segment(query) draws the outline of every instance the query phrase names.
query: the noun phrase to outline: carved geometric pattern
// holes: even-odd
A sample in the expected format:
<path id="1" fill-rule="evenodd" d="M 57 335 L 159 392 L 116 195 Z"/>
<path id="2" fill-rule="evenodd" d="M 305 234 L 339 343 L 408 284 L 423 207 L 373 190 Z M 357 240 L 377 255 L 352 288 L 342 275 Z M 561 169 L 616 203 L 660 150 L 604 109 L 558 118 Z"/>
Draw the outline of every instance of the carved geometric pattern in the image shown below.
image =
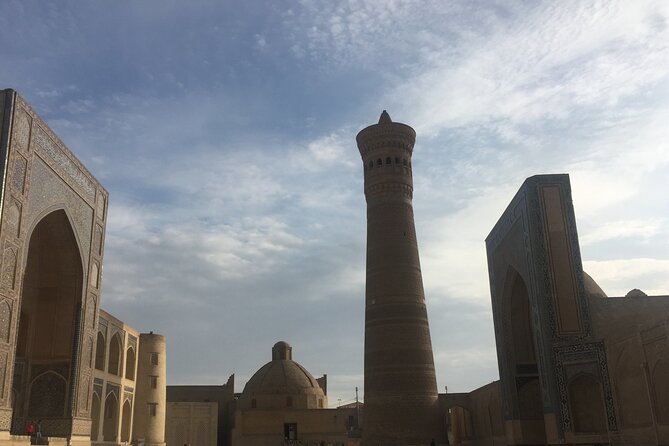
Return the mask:
<path id="1" fill-rule="evenodd" d="M 61 170 L 74 182 L 78 189 L 89 201 L 93 201 L 95 196 L 95 186 L 93 182 L 69 156 L 65 152 L 58 144 L 54 143 L 50 137 L 40 127 L 35 133 L 35 138 L 36 148 L 46 155 L 54 162 L 56 167 Z"/>
<path id="2" fill-rule="evenodd" d="M 85 323 L 86 326 L 93 327 L 95 326 L 95 317 L 97 313 L 97 303 L 96 296 L 91 293 L 88 297 L 86 304 Z"/>
<path id="3" fill-rule="evenodd" d="M 96 225 L 94 235 L 94 241 L 93 246 L 94 252 L 98 255 L 102 255 L 102 242 L 103 236 L 102 238 L 103 231 L 102 227 L 100 225 Z"/>
<path id="4" fill-rule="evenodd" d="M 97 209 L 97 217 L 102 220 L 104 220 L 105 216 L 104 215 L 106 202 L 105 197 L 104 195 L 100 193 L 98 197 L 96 205 Z"/>
<path id="5" fill-rule="evenodd" d="M 6 230 L 6 234 L 12 237 L 18 238 L 20 235 L 21 211 L 21 206 L 19 202 L 13 199 L 8 200 L 8 206 L 4 222 Z"/>
<path id="6" fill-rule="evenodd" d="M 95 288 L 99 287 L 98 286 L 99 274 L 99 268 L 97 263 L 96 262 L 92 262 L 91 266 L 90 281 L 90 285 Z"/>
<path id="7" fill-rule="evenodd" d="M 11 183 L 14 189 L 15 190 L 20 193 L 24 193 L 25 182 L 27 170 L 27 161 L 22 155 L 17 155 L 14 160 L 13 165 L 13 169 L 11 179 Z"/>
<path id="8" fill-rule="evenodd" d="M 87 342 L 86 353 L 87 356 L 83 357 L 85 358 L 87 362 L 89 367 L 93 368 L 93 349 L 94 351 L 93 342 L 93 336 L 89 335 Z"/>
<path id="9" fill-rule="evenodd" d="M 17 260 L 17 249 L 10 247 L 6 247 L 3 254 L 2 271 L 0 278 L 0 285 L 4 288 L 13 290 L 15 287 L 16 272 Z"/>
<path id="10" fill-rule="evenodd" d="M 7 408 L 0 408 L 0 430 L 3 431 L 9 431 L 11 426 L 12 414 L 12 410 Z"/>
<path id="11" fill-rule="evenodd" d="M 558 347 L 554 349 L 555 359 L 557 384 L 560 402 L 561 428 L 565 431 L 573 431 L 572 420 L 569 405 L 567 385 L 570 377 L 566 372 L 566 363 L 579 363 L 584 372 L 596 374 L 600 381 L 602 388 L 606 410 L 607 422 L 609 431 L 617 431 L 617 422 L 613 397 L 609 377 L 605 348 L 603 342 L 595 342 L 591 343 L 582 343 Z M 569 375 L 577 373 L 572 370 Z"/>
<path id="12" fill-rule="evenodd" d="M 79 409 L 85 413 L 87 413 L 89 409 L 90 393 L 90 376 L 84 376 L 81 380 L 81 386 L 79 390 Z"/>
<path id="13" fill-rule="evenodd" d="M 91 419 L 74 418 L 72 422 L 72 435 L 74 435 L 90 437 L 91 425 Z"/>
<path id="14" fill-rule="evenodd" d="M 0 302 L 0 342 L 9 343 L 10 332 L 12 312 L 11 303 L 7 300 L 3 298 Z"/>
<path id="15" fill-rule="evenodd" d="M 26 151 L 29 147 L 30 131 L 31 124 L 30 122 L 30 118 L 25 111 L 21 110 L 15 114 L 12 134 L 13 142 L 13 146 L 20 150 Z"/>
<path id="16" fill-rule="evenodd" d="M 29 416 L 40 417 L 62 417 L 65 411 L 66 395 L 66 391 L 67 387 L 65 378 L 53 372 L 46 372 L 35 379 L 31 386 L 29 404 Z"/>

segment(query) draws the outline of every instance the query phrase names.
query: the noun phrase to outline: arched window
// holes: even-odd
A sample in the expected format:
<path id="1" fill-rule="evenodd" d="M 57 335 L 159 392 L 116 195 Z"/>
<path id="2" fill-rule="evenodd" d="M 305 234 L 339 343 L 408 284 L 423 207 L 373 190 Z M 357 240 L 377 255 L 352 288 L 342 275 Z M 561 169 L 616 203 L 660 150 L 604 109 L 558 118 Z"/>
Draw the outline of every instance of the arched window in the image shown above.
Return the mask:
<path id="1" fill-rule="evenodd" d="M 121 341 L 118 332 L 112 336 L 110 343 L 109 354 L 108 367 L 107 369 L 108 373 L 116 375 L 121 376 L 120 364 L 121 360 Z"/>
<path id="2" fill-rule="evenodd" d="M 380 166 L 382 165 L 382 160 L 383 159 L 379 158 L 377 160 L 377 165 Z"/>
<path id="3" fill-rule="evenodd" d="M 106 352 L 105 338 L 102 332 L 98 332 L 97 337 L 96 349 L 95 364 L 95 368 L 99 370 L 104 371 L 104 367 Z"/>
<path id="4" fill-rule="evenodd" d="M 399 157 L 395 157 L 395 164 L 400 164 L 400 159 Z"/>
<path id="5" fill-rule="evenodd" d="M 388 165 L 392 163 L 391 157 L 387 157 L 386 160 L 386 164 Z"/>
<path id="6" fill-rule="evenodd" d="M 136 356 L 134 350 L 135 349 L 131 347 L 127 349 L 126 358 L 126 363 L 125 376 L 127 379 L 134 380 L 135 374 L 135 368 Z"/>

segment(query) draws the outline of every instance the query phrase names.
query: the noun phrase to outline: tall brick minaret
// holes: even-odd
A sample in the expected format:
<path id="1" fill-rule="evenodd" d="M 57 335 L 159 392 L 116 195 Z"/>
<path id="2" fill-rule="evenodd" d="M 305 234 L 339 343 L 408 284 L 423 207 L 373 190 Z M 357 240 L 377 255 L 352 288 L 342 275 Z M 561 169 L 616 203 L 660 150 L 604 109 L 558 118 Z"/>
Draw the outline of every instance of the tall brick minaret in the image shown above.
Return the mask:
<path id="1" fill-rule="evenodd" d="M 413 187 L 411 161 L 416 134 L 412 128 L 404 124 L 393 122 L 387 112 L 383 110 L 378 123 L 362 130 L 356 137 L 364 167 L 364 188 L 367 204 L 367 264 L 365 322 L 364 397 L 363 446 L 414 445 L 429 445 L 432 438 L 440 437 L 436 379 L 415 229 L 412 204 Z"/>

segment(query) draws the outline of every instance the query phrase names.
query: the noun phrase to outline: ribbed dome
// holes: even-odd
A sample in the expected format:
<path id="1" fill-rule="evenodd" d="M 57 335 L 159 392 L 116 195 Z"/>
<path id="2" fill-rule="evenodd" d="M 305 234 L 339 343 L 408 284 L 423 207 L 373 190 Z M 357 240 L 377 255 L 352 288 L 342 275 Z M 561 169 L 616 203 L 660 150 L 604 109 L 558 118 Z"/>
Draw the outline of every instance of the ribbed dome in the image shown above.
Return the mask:
<path id="1" fill-rule="evenodd" d="M 292 360 L 292 347 L 287 343 L 282 341 L 274 345 L 272 352 L 273 360 L 261 367 L 251 378 L 247 383 L 238 402 L 238 406 L 242 409 L 283 409 L 287 408 L 300 409 L 322 408 L 327 406 L 324 392 L 317 381 L 303 366 Z"/>

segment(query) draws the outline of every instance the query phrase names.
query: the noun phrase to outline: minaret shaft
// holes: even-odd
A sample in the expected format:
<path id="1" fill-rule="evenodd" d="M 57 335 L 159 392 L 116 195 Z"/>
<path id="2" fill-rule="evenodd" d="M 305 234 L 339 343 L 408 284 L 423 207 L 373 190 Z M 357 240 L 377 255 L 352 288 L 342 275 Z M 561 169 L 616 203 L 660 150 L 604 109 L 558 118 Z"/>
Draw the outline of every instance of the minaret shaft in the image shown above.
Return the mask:
<path id="1" fill-rule="evenodd" d="M 438 436 L 437 388 L 414 221 L 412 203 L 413 188 L 411 162 L 415 133 L 409 126 L 392 122 L 385 111 L 378 124 L 366 128 L 358 134 L 357 140 L 364 166 L 367 207 L 367 264 L 365 330 L 365 417 L 363 429 L 363 442 L 364 446 L 426 444 Z"/>

